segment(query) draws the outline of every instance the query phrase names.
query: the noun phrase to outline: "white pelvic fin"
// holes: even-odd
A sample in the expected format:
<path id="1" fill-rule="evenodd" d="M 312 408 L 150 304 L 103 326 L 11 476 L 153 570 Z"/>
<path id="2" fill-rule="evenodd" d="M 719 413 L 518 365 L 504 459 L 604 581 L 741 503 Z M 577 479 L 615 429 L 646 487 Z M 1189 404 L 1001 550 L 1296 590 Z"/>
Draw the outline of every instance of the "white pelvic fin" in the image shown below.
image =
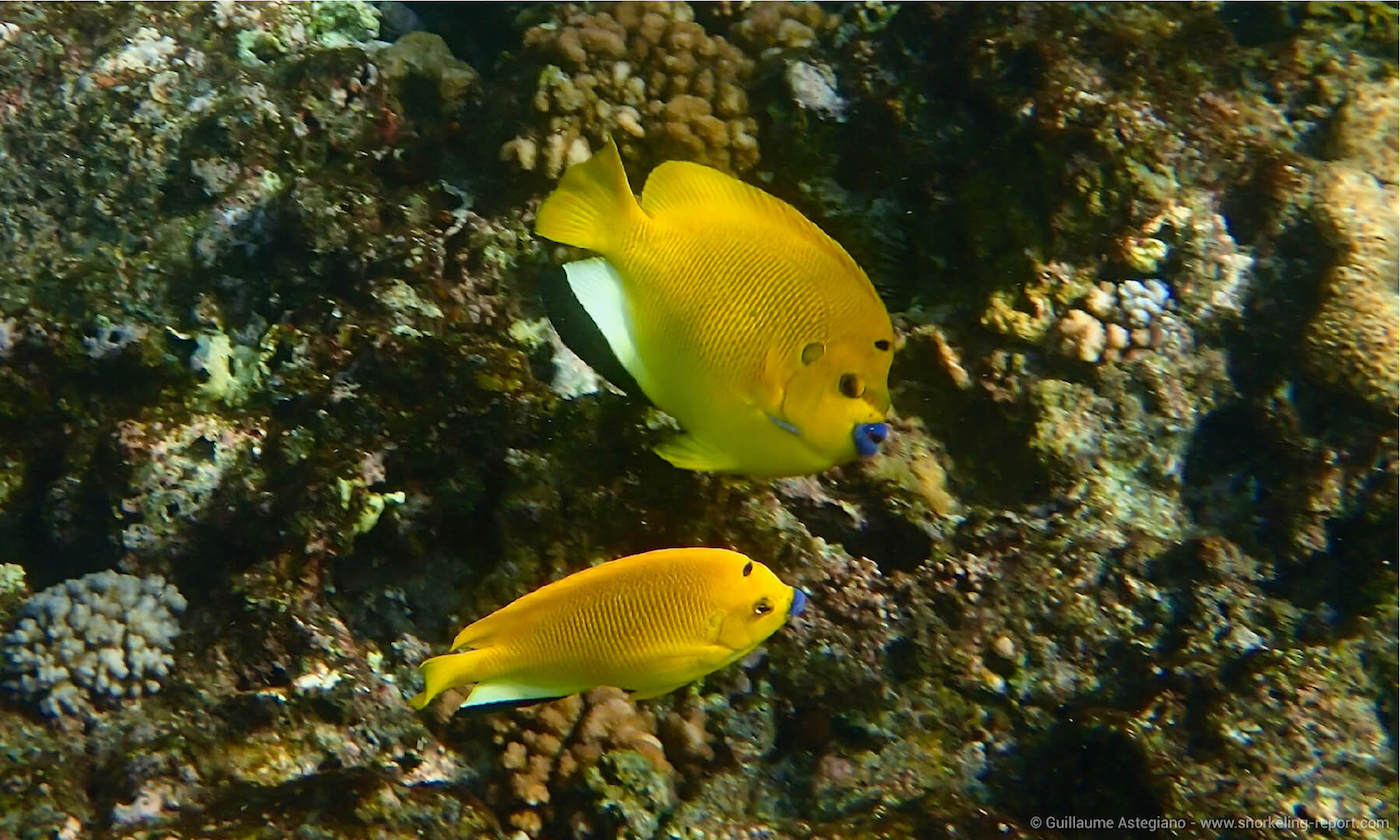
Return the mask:
<path id="1" fill-rule="evenodd" d="M 622 278 L 615 268 L 603 258 L 593 258 L 564 264 L 567 281 L 574 295 L 603 335 L 616 358 L 639 385 L 646 383 L 641 356 L 636 346 L 630 315 L 630 304 L 627 299 Z"/>
<path id="2" fill-rule="evenodd" d="M 573 692 L 552 688 L 539 687 L 507 680 L 488 680 L 477 684 L 470 693 L 459 709 L 487 706 L 516 706 L 548 701 L 565 696 Z"/>

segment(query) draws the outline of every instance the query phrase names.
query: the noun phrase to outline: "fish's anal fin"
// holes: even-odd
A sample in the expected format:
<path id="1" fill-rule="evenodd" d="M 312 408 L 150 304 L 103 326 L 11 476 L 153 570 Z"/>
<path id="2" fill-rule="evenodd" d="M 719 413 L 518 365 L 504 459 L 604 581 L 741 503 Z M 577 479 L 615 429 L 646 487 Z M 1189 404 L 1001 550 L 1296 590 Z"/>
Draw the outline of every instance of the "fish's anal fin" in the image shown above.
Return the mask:
<path id="1" fill-rule="evenodd" d="M 536 686 L 504 679 L 495 679 L 478 683 L 458 709 L 497 708 L 509 708 L 545 702 L 567 696 L 573 692 L 566 691 L 561 693 L 560 688 Z"/>
<path id="2" fill-rule="evenodd" d="M 601 257 L 565 263 L 564 270 L 568 284 L 575 297 L 601 332 L 617 360 L 644 390 L 647 381 L 641 355 L 637 348 L 630 319 L 630 308 L 621 274 L 606 260 Z"/>
<path id="3" fill-rule="evenodd" d="M 629 698 L 634 701 L 651 699 L 674 691 L 695 680 L 687 680 L 682 682 L 659 689 L 640 691 L 629 691 Z"/>
<path id="4" fill-rule="evenodd" d="M 738 466 L 729 454 L 689 433 L 682 433 L 653 447 L 655 453 L 678 468 L 699 471 L 715 471 L 722 472 L 735 470 Z"/>

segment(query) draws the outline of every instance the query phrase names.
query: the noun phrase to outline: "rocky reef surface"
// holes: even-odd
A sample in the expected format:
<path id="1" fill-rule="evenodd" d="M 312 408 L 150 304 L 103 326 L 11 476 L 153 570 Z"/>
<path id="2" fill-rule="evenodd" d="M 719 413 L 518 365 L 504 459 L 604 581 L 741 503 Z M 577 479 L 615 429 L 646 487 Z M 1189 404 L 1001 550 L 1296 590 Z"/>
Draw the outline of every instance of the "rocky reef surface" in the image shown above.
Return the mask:
<path id="1" fill-rule="evenodd" d="M 221 3 L 0 4 L 0 612 L 8 661 L 37 669 L 0 693 L 0 837 L 885 838 L 1103 836 L 1063 817 L 1127 820 L 1117 836 L 1306 837 L 1321 820 L 1348 820 L 1339 837 L 1391 837 L 1397 823 L 1397 92 L 1393 4 L 505 4 Z M 636 185 L 655 161 L 684 156 L 736 172 L 798 206 L 867 266 L 902 338 L 891 379 L 897 436 L 882 455 L 820 476 L 767 482 L 680 472 L 647 451 L 668 425 L 654 410 L 607 387 L 561 343 L 546 314 L 562 250 L 531 236 L 532 214 L 561 168 L 616 135 Z M 524 710 L 452 717 L 409 710 L 418 665 L 470 619 L 590 562 L 652 548 L 701 543 L 746 551 L 812 595 L 809 609 L 748 660 L 671 695 L 637 704 L 610 688 Z M 162 583 L 184 612 L 158 639 L 160 689 L 84 697 L 54 669 L 69 656 L 37 620 L 60 620 L 54 586 L 106 571 Z M 150 638 L 142 626 L 102 628 L 104 687 L 119 679 L 121 638 Z M 103 620 L 145 622 L 151 604 L 131 602 Z M 39 667 L 72 701 L 42 703 Z M 1251 818 L 1227 831 L 1201 821 Z"/>

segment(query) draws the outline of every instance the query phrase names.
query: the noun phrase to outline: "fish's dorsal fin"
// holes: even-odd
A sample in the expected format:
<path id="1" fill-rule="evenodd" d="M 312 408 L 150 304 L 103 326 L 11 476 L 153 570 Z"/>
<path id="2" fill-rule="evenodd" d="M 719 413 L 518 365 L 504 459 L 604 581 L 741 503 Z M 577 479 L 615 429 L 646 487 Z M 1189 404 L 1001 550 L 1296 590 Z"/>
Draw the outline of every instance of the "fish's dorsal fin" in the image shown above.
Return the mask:
<path id="1" fill-rule="evenodd" d="M 649 175 L 642 193 L 641 208 L 646 215 L 654 218 L 679 214 L 685 217 L 692 216 L 694 210 L 705 208 L 713 212 L 719 208 L 734 221 L 747 225 L 773 226 L 780 225 L 813 234 L 821 241 L 829 242 L 839 250 L 839 246 L 815 225 L 792 206 L 760 189 L 708 166 L 684 161 L 667 161 L 657 166 Z"/>
<path id="2" fill-rule="evenodd" d="M 630 305 L 621 276 L 613 266 L 601 257 L 567 263 L 564 267 L 568 285 L 576 298 L 602 334 L 617 360 L 645 391 L 647 381 L 641 354 L 636 346 L 630 313 Z"/>
<path id="3" fill-rule="evenodd" d="M 548 687 L 501 679 L 479 682 L 458 709 L 490 707 L 504 708 L 535 704 L 560 698 L 576 692 L 572 690 L 562 690 L 558 687 Z"/>
<path id="4" fill-rule="evenodd" d="M 615 143 L 610 140 L 587 160 L 569 167 L 557 187 L 546 199 L 537 212 L 535 230 L 537 234 L 555 241 L 608 254 L 632 226 L 644 222 L 645 218 L 632 193 Z"/>

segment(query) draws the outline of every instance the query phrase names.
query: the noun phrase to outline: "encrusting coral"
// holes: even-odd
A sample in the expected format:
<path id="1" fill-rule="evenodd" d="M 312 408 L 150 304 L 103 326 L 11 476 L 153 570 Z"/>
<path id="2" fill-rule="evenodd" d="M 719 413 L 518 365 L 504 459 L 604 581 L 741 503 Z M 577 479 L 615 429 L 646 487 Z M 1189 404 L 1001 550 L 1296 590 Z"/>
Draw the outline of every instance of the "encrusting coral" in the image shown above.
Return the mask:
<path id="1" fill-rule="evenodd" d="M 1366 173 L 1339 163 L 1323 168 L 1316 208 L 1322 227 L 1339 249 L 1338 262 L 1325 274 L 1321 305 L 1307 326 L 1304 338 L 1304 361 L 1315 378 L 1348 391 L 1392 413 L 1400 409 L 1400 299 L 1396 290 L 1398 259 L 1394 221 L 1397 214 L 1397 190 Z"/>
<path id="2" fill-rule="evenodd" d="M 523 37 L 527 51 L 548 61 L 539 74 L 533 104 L 540 120 L 503 145 L 501 156 L 527 170 L 541 169 L 553 178 L 567 165 L 581 160 L 612 135 L 625 158 L 651 164 L 672 158 L 690 160 L 736 173 L 750 170 L 760 159 L 746 87 L 754 62 L 723 37 L 707 34 L 685 2 L 625 2 L 591 13 L 574 4 L 558 8 L 555 22 L 530 28 Z"/>
<path id="3" fill-rule="evenodd" d="M 1322 233 L 1338 252 L 1335 262 L 1324 274 L 1319 308 L 1305 329 L 1303 352 L 1305 365 L 1316 379 L 1347 391 L 1391 413 L 1400 412 L 1400 295 L 1397 291 L 1397 276 L 1400 272 L 1400 249 L 1395 224 L 1399 203 L 1396 140 L 1400 133 L 1400 108 L 1396 103 L 1396 80 L 1364 84 L 1340 108 L 1330 127 L 1328 150 L 1339 161 L 1322 165 L 1315 178 L 1313 214 Z"/>

